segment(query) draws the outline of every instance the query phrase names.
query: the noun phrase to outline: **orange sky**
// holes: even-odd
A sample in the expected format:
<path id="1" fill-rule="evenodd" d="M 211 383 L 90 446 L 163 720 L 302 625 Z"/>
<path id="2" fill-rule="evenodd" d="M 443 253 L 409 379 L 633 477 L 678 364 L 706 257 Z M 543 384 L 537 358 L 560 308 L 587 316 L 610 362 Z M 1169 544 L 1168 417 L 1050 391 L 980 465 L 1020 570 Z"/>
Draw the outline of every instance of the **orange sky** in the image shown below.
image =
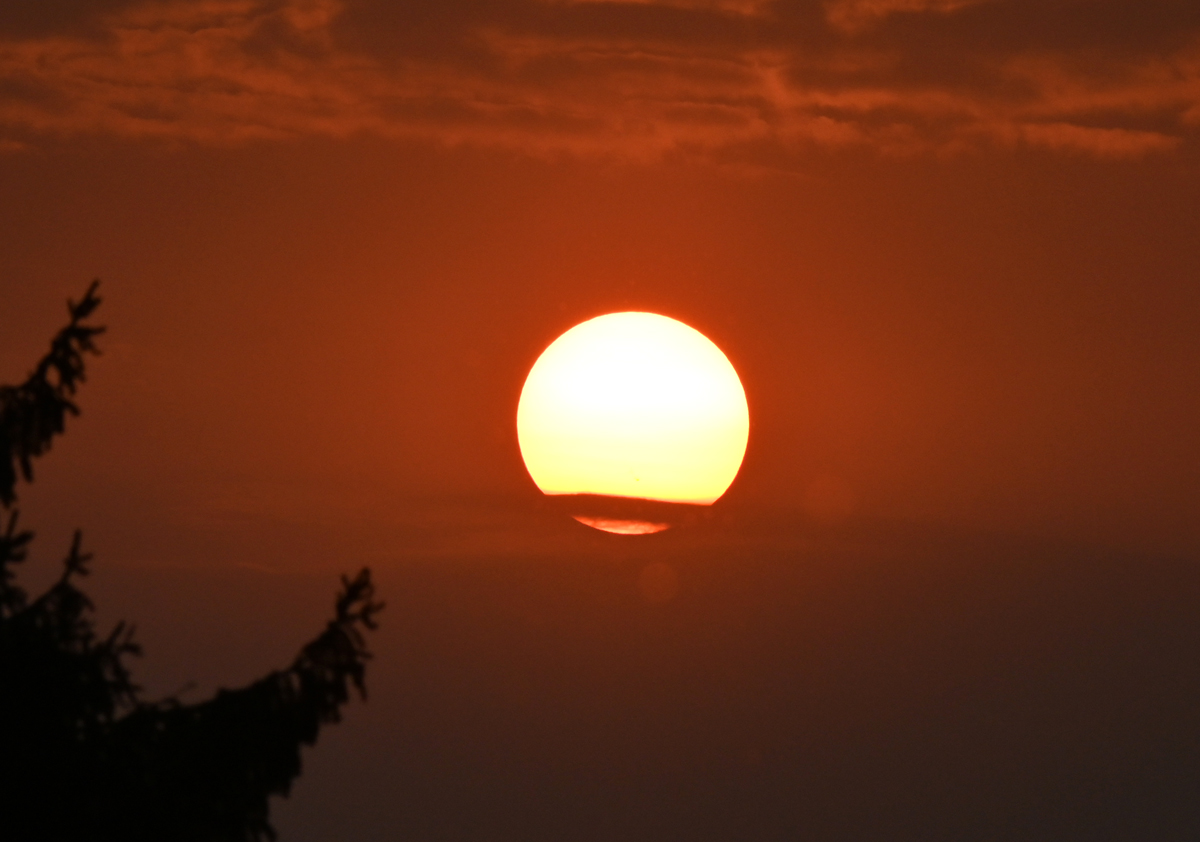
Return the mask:
<path id="1" fill-rule="evenodd" d="M 23 318 L 6 327 L 2 360 L 9 381 L 21 376 L 59 319 L 63 299 L 95 274 L 104 278 L 107 355 L 96 363 L 82 418 L 46 475 L 62 470 L 106 500 L 150 492 L 154 500 L 193 511 L 249 495 L 269 509 L 274 493 L 245 490 L 288 486 L 296 499 L 367 497 L 383 512 L 395 496 L 527 495 L 532 489 L 516 448 L 515 409 L 523 379 L 542 348 L 571 325 L 605 311 L 643 309 L 677 317 L 713 338 L 740 372 L 754 418 L 749 450 L 729 502 L 798 505 L 810 483 L 830 474 L 852 489 L 861 515 L 929 520 L 1135 548 L 1189 552 L 1199 547 L 1197 464 L 1196 224 L 1200 194 L 1187 151 L 1137 162 L 1009 152 L 940 159 L 821 154 L 806 171 L 750 174 L 697 164 L 623 164 L 517 158 L 510 152 L 438 149 L 376 140 L 314 140 L 223 149 L 163 148 L 90 137 L 4 157 L 4 288 Z"/>
<path id="2" fill-rule="evenodd" d="M 74 420 L 23 498 L 45 563 L 77 524 L 112 570 L 256 570 L 314 578 L 281 628 L 296 629 L 324 605 L 325 573 L 431 559 L 471 560 L 610 552 L 543 511 L 517 449 L 515 415 L 522 382 L 541 351 L 567 328 L 608 311 L 645 310 L 677 318 L 713 339 L 739 372 L 750 404 L 751 438 L 741 473 L 720 503 L 722 528 L 669 540 L 783 553 L 805 545 L 814 521 L 833 519 L 860 538 L 883 524 L 1156 557 L 1200 556 L 1200 7 L 1190 0 L 613 0 L 123 2 L 119 0 L 45 0 L 0 6 L 0 380 L 21 379 L 91 277 L 103 278 L 100 320 L 109 327 Z M 159 631 L 166 651 L 197 659 L 206 682 L 225 680 L 162 607 L 149 609 L 97 575 L 113 607 Z M 150 667 L 162 693 L 180 686 L 186 665 Z M 267 668 L 229 654 L 223 668 L 248 676 Z M 298 631 L 268 645 L 287 651 Z"/>

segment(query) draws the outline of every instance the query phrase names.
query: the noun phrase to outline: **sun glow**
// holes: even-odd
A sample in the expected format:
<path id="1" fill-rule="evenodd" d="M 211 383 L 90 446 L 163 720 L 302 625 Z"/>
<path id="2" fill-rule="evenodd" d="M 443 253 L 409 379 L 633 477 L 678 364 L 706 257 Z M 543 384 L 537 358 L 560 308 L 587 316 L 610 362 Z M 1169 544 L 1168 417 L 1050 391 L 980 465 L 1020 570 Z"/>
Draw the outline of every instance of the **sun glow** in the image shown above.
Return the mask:
<path id="1" fill-rule="evenodd" d="M 595 494 L 694 504 L 711 504 L 725 492 L 738 472 L 748 441 L 749 418 L 745 395 L 736 372 L 721 350 L 702 334 L 679 321 L 651 313 L 627 312 L 605 315 L 577 325 L 553 342 L 535 363 L 523 388 L 517 414 L 518 437 L 523 458 L 534 482 L 547 495 Z"/>

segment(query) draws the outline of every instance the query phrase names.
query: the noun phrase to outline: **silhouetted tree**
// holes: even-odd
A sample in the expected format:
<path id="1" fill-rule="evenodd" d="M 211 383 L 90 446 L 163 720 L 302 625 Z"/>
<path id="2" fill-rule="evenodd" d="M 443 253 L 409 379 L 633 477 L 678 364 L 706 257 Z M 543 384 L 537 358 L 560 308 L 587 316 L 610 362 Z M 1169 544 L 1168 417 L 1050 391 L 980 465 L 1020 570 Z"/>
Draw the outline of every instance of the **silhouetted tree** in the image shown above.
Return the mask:
<path id="1" fill-rule="evenodd" d="M 92 605 L 77 583 L 87 574 L 91 556 L 81 551 L 81 534 L 76 531 L 59 580 L 33 601 L 15 582 L 14 566 L 24 560 L 33 534 L 18 528 L 17 484 L 33 480 L 32 460 L 46 452 L 77 408 L 73 398 L 85 374 L 85 355 L 98 353 L 94 340 L 104 329 L 85 323 L 100 303 L 94 282 L 79 303 L 68 302 L 70 321 L 52 340 L 49 352 L 20 386 L 0 386 L 0 703 L 0 839 L 69 841 L 128 840 L 228 842 L 276 838 L 268 817 L 268 796 L 286 793 L 300 772 L 300 746 L 313 744 L 322 724 L 336 722 L 352 686 L 365 698 L 364 669 L 368 654 L 362 630 L 375 628 L 376 602 L 368 568 L 342 583 L 333 618 L 319 636 L 304 647 L 289 668 L 273 672 L 241 690 L 225 691 L 200 704 L 142 700 L 125 661 L 140 650 L 124 622 L 102 637 L 93 629 Z"/>

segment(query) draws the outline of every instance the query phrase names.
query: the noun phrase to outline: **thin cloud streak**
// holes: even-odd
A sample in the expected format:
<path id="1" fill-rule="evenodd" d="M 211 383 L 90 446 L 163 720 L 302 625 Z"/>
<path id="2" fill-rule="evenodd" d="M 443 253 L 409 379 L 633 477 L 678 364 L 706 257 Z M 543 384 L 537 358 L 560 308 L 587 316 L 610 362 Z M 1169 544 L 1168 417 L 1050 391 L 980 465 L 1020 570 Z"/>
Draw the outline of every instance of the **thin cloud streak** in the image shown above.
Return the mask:
<path id="1" fill-rule="evenodd" d="M 645 161 L 668 156 L 751 163 L 799 157 L 815 149 L 863 148 L 887 155 L 938 154 L 1022 146 L 1102 158 L 1134 158 L 1179 148 L 1200 123 L 1200 41 L 1173 55 L 1086 63 L 1069 54 L 1016 55 L 980 61 L 979 82 L 901 83 L 896 69 L 905 56 L 884 50 L 873 53 L 844 42 L 821 52 L 780 45 L 703 44 L 636 36 L 583 37 L 509 25 L 478 28 L 459 37 L 474 52 L 447 51 L 445 59 L 383 59 L 342 47 L 336 34 L 342 4 L 332 0 L 209 0 L 201 3 L 150 3 L 106 19 L 103 38 L 49 37 L 0 42 L 0 149 L 15 151 L 44 137 L 90 135 L 219 145 L 316 136 L 342 138 L 363 134 L 515 149 L 532 155 L 567 154 Z M 854 5 L 881 15 L 896 11 L 952 11 L 963 0 L 862 0 Z M 763 3 L 690 0 L 666 0 L 679 12 L 762 14 Z M 605 4 L 620 12 L 629 0 Z"/>
<path id="2" fill-rule="evenodd" d="M 942 14 L 949 14 L 971 6 L 975 6 L 993 0 L 831 0 L 825 4 L 825 16 L 830 25 L 848 32 L 856 32 L 866 28 L 888 17 L 898 13 L 917 14 L 931 13 Z"/>
<path id="3" fill-rule="evenodd" d="M 689 11 L 710 12 L 734 16 L 755 17 L 766 16 L 774 0 L 540 0 L 546 5 L 557 6 L 651 6 Z"/>
<path id="4" fill-rule="evenodd" d="M 1168 136 L 1153 132 L 1119 129 L 1094 128 L 1065 123 L 1022 125 L 1020 139 L 1031 145 L 1058 151 L 1074 151 L 1088 153 L 1100 158 L 1119 158 L 1140 157 L 1148 153 L 1169 151 L 1176 148 L 1182 141 L 1178 138 Z"/>

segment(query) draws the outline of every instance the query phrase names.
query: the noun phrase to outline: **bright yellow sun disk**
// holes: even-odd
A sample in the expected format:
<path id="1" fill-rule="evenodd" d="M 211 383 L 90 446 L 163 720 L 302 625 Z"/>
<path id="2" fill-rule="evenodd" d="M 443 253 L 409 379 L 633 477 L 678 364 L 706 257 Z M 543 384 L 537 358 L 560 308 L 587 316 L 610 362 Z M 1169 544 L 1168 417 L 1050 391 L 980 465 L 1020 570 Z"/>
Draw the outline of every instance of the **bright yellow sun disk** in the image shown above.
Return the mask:
<path id="1" fill-rule="evenodd" d="M 628 312 L 605 315 L 577 325 L 553 342 L 535 363 L 524 385 L 516 415 L 521 452 L 531 477 L 543 492 L 553 495 L 587 493 L 709 505 L 722 495 L 736 476 L 747 446 L 749 421 L 745 392 L 733 367 L 718 347 L 696 330 L 676 320 L 650 313 Z"/>

